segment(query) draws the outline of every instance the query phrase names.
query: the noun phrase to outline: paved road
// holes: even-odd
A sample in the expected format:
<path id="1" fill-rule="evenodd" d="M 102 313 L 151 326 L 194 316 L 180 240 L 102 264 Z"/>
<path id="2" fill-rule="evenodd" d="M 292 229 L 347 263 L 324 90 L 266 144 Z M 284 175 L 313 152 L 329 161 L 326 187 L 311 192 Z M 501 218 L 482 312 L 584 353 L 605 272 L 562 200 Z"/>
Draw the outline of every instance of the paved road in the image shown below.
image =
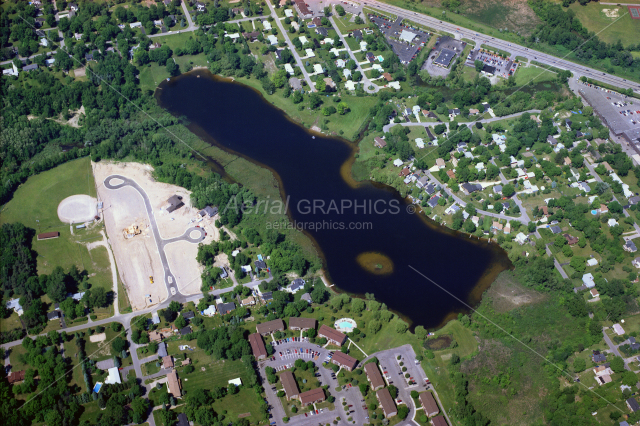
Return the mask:
<path id="1" fill-rule="evenodd" d="M 612 341 L 609 337 L 606 332 L 606 328 L 603 328 L 603 336 L 605 341 L 609 347 L 610 351 L 617 356 L 623 358 L 623 359 L 625 363 L 624 365 L 625 369 L 631 371 L 626 359 L 624 359 L 618 350 L 617 346 Z"/>
<path id="2" fill-rule="evenodd" d="M 188 22 L 188 25 L 185 31 L 193 31 L 197 29 L 198 27 L 193 21 L 190 14 L 185 1 L 183 0 L 181 3 L 182 8 L 185 16 Z"/>
<path id="3" fill-rule="evenodd" d="M 407 18 L 419 24 L 427 26 L 436 30 L 448 32 L 460 37 L 470 39 L 499 49 L 511 53 L 512 57 L 519 56 L 561 69 L 571 71 L 576 79 L 583 75 L 624 89 L 632 88 L 636 93 L 640 93 L 640 83 L 628 81 L 625 79 L 590 68 L 547 54 L 522 46 L 502 40 L 450 23 L 422 14 L 405 10 L 399 7 L 393 6 L 374 0 L 365 0 L 364 4 L 395 15 Z"/>
<path id="4" fill-rule="evenodd" d="M 364 90 L 368 93 L 376 93 L 381 89 L 378 85 L 370 81 L 363 70 L 359 62 L 356 58 L 354 54 L 347 43 L 343 35 L 336 24 L 332 16 L 330 16 L 329 19 L 334 30 L 335 30 L 344 46 L 352 59 L 356 63 L 357 67 L 356 71 L 360 72 L 362 76 L 361 82 L 363 85 Z M 373 85 L 373 90 L 369 87 Z"/>
<path id="5" fill-rule="evenodd" d="M 284 27 L 275 10 L 275 9 L 270 1 L 266 1 L 267 5 L 270 9 L 271 15 L 276 23 L 280 32 L 284 38 L 287 44 L 290 51 L 294 57 L 298 66 L 301 70 L 304 78 L 308 86 L 310 91 L 316 92 L 315 84 L 311 81 L 309 73 L 306 70 L 303 63 L 301 58 L 291 40 L 288 35 L 288 31 Z"/>
<path id="6" fill-rule="evenodd" d="M 117 190 L 127 186 L 135 189 L 142 196 L 156 245 L 165 273 L 165 284 L 167 288 L 168 294 L 175 295 L 180 293 L 175 277 L 171 271 L 164 249 L 166 245 L 179 241 L 187 241 L 193 243 L 198 243 L 204 240 L 205 236 L 205 231 L 199 227 L 192 227 L 186 230 L 182 236 L 164 240 L 160 235 L 150 201 L 145 191 L 133 180 L 120 175 L 111 175 L 104 180 L 104 184 L 107 189 L 113 190 Z M 115 184 L 110 183 L 114 178 L 122 181 L 121 183 Z"/>
<path id="7" fill-rule="evenodd" d="M 514 118 L 516 118 L 526 113 L 536 114 L 542 112 L 539 110 L 533 109 L 525 111 L 504 116 L 500 117 L 494 117 L 486 119 L 482 119 L 467 123 L 458 123 L 460 126 L 465 125 L 474 124 L 475 122 L 486 123 L 490 123 L 496 121 Z M 432 127 L 441 124 L 445 124 L 447 127 L 447 132 L 449 128 L 449 122 L 419 122 L 417 123 L 411 122 L 409 123 L 391 123 L 383 126 L 383 132 L 387 132 L 396 125 L 399 125 L 405 127 L 421 126 L 426 128 L 427 127 Z"/>

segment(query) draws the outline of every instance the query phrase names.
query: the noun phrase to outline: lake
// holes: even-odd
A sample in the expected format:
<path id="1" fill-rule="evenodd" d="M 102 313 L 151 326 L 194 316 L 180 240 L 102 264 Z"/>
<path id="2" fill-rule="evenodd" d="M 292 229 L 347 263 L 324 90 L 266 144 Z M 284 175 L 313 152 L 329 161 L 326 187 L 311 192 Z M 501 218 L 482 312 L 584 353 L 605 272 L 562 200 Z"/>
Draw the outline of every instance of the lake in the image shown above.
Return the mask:
<path id="1" fill-rule="evenodd" d="M 314 135 L 288 119 L 284 113 L 264 100 L 259 93 L 248 87 L 220 79 L 203 70 L 189 73 L 161 83 L 156 95 L 160 105 L 176 116 L 184 116 L 198 132 L 204 131 L 218 146 L 265 166 L 276 172 L 288 201 L 290 218 L 299 226 L 303 226 L 322 254 L 328 280 L 341 290 L 357 295 L 373 292 L 377 299 L 415 325 L 435 328 L 459 312 L 467 311 L 464 305 L 410 268 L 414 267 L 457 297 L 474 306 L 479 302 L 482 293 L 493 281 L 499 272 L 511 266 L 506 253 L 497 246 L 444 228 L 413 212 L 412 207 L 392 188 L 368 182 L 356 186 L 342 177 L 341 168 L 355 153 L 356 145 L 339 139 Z"/>

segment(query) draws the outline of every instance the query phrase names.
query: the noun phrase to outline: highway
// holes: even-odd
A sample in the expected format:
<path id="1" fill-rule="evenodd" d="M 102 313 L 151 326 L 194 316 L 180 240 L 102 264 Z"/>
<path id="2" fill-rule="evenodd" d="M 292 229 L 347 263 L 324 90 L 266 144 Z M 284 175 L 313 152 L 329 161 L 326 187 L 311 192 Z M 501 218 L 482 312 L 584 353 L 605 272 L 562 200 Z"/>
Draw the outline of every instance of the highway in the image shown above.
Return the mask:
<path id="1" fill-rule="evenodd" d="M 640 93 L 640 83 L 631 81 L 581 65 L 513 43 L 502 40 L 447 22 L 422 14 L 386 4 L 373 0 L 368 0 L 361 3 L 375 8 L 429 27 L 438 31 L 444 31 L 455 35 L 459 38 L 467 38 L 510 53 L 512 58 L 519 56 L 555 67 L 564 70 L 570 70 L 576 79 L 583 76 L 625 89 L 633 89 L 636 93 Z"/>

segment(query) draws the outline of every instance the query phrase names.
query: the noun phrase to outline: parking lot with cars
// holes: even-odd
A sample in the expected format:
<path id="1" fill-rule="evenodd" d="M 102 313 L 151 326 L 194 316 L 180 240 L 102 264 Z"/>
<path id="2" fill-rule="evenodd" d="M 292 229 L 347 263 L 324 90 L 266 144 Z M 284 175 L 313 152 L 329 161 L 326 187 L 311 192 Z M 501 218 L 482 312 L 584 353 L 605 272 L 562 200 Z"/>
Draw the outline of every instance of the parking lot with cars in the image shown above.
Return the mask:
<path id="1" fill-rule="evenodd" d="M 369 20 L 378 26 L 391 46 L 393 51 L 398 57 L 403 64 L 407 64 L 413 60 L 429 40 L 430 34 L 402 23 L 403 18 L 399 17 L 394 21 L 389 20 L 383 16 L 378 16 L 369 14 Z M 416 36 L 410 42 L 400 39 L 403 30 Z"/>
<path id="2" fill-rule="evenodd" d="M 485 64 L 484 71 L 501 77 L 506 78 L 514 74 L 517 69 L 518 64 L 508 59 L 504 59 L 494 53 L 481 49 L 475 52 L 475 57 L 472 57 L 473 61 L 478 60 L 482 61 Z"/>

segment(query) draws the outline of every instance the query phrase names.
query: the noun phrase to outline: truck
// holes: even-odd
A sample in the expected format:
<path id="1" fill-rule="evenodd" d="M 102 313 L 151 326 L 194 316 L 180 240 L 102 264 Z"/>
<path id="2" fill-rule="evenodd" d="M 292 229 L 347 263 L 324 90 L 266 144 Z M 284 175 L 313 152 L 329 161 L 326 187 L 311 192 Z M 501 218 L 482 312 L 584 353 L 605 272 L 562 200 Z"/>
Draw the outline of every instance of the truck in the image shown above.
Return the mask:
<path id="1" fill-rule="evenodd" d="M 149 276 L 150 283 L 153 284 L 154 284 L 153 276 Z"/>

